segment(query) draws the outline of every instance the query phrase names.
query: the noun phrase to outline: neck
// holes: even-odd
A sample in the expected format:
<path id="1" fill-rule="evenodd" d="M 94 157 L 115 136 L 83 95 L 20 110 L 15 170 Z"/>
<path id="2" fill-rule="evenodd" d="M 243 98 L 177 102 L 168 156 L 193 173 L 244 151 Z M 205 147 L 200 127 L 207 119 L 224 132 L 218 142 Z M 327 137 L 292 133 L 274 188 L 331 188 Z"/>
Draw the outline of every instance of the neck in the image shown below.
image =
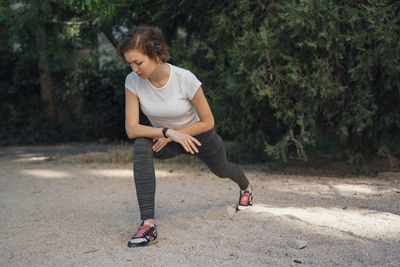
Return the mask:
<path id="1" fill-rule="evenodd" d="M 165 63 L 161 63 L 152 74 L 148 79 L 153 85 L 161 87 L 162 86 L 167 82 L 169 78 L 170 72 L 169 66 Z"/>

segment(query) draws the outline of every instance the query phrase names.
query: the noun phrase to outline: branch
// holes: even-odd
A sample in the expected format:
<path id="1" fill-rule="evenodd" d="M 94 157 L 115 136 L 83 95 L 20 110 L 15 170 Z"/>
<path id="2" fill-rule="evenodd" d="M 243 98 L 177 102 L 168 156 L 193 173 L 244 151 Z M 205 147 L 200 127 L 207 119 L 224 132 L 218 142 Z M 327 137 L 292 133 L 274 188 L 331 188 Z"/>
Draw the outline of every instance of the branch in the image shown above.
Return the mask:
<path id="1" fill-rule="evenodd" d="M 296 146 L 297 154 L 301 157 L 303 161 L 307 162 L 308 160 L 307 155 L 305 154 L 303 146 L 300 141 L 295 138 L 294 136 L 293 129 L 290 129 L 289 133 L 290 139 Z"/>
<path id="2" fill-rule="evenodd" d="M 108 28 L 107 29 L 102 31 L 114 47 L 116 49 L 117 49 L 119 45 L 118 42 L 114 36 L 112 32 L 112 28 L 110 27 Z"/>
<path id="3" fill-rule="evenodd" d="M 55 19 L 52 20 L 52 22 L 61 24 L 72 25 L 79 25 L 83 24 L 88 23 L 99 17 L 100 16 L 92 16 L 91 18 L 86 20 L 80 21 L 59 21 Z"/>

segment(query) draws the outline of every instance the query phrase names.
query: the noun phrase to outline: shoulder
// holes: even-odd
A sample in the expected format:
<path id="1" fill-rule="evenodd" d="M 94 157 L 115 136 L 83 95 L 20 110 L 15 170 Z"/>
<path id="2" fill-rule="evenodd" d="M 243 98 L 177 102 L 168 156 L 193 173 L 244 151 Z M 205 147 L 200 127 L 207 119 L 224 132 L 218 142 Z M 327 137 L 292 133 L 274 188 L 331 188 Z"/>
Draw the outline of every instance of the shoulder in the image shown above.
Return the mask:
<path id="1" fill-rule="evenodd" d="M 192 72 L 186 69 L 171 65 L 175 78 L 178 80 L 178 83 L 181 89 L 182 94 L 188 99 L 191 100 L 201 85 L 202 84 Z"/>
<path id="2" fill-rule="evenodd" d="M 139 83 L 140 83 L 140 79 L 136 73 L 132 72 L 126 76 L 125 84 L 125 88 L 126 88 L 132 92 L 136 95 L 138 96 L 139 92 L 138 91 L 141 87 Z"/>
<path id="3" fill-rule="evenodd" d="M 128 82 L 128 81 L 133 83 L 137 83 L 139 78 L 137 74 L 134 72 L 129 73 L 126 77 L 126 81 Z"/>
<path id="4" fill-rule="evenodd" d="M 184 80 L 189 78 L 190 79 L 194 76 L 195 76 L 191 71 L 171 64 L 168 64 L 172 67 L 171 68 L 177 77 L 179 79 L 180 79 Z"/>

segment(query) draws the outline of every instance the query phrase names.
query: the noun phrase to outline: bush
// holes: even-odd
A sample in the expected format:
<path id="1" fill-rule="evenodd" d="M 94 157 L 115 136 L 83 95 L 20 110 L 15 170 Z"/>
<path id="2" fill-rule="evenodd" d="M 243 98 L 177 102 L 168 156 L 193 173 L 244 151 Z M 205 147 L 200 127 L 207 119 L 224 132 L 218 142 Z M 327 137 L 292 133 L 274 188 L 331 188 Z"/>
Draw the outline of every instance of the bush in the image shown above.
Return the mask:
<path id="1" fill-rule="evenodd" d="M 0 109 L 0 146 L 19 144 L 27 144 L 50 143 L 58 141 L 62 139 L 62 134 L 48 123 L 46 116 L 43 111 L 43 104 L 40 95 L 40 88 L 38 78 L 38 72 L 36 62 L 18 52 L 14 52 L 7 50 L 5 51 L 0 51 L 0 97 L 2 101 Z"/>
<path id="2" fill-rule="evenodd" d="M 178 26 L 183 28 L 198 29 L 183 39 L 173 42 L 174 50 L 183 55 L 190 55 L 191 63 L 184 56 L 182 61 L 198 73 L 210 98 L 218 129 L 226 138 L 232 138 L 243 153 L 237 152 L 245 161 L 265 159 L 268 154 L 269 158 L 285 161 L 291 153 L 306 161 L 308 150 L 322 143 L 315 140 L 328 133 L 326 137 L 332 140 L 332 131 L 337 138 L 333 142 L 343 145 L 343 154 L 356 166 L 375 154 L 390 156 L 399 152 L 400 108 L 398 104 L 400 79 L 400 39 L 397 35 L 400 31 L 400 3 L 393 1 L 314 1 L 259 1 L 219 2 L 210 7 L 202 20 L 187 20 L 192 24 L 186 27 L 184 23 Z M 196 43 L 198 49 L 192 49 Z"/>
<path id="3" fill-rule="evenodd" d="M 115 62 L 110 62 L 100 65 L 97 57 L 89 57 L 80 61 L 77 67 L 66 79 L 66 83 L 67 89 L 64 95 L 64 99 L 69 103 L 73 112 L 73 119 L 74 123 L 70 128 L 75 134 L 74 138 L 80 140 L 94 140 L 102 138 L 106 138 L 109 140 L 117 140 L 126 139 L 126 135 L 124 125 L 125 114 L 124 113 L 124 82 L 127 71 Z M 72 106 L 76 106 L 75 110 Z"/>

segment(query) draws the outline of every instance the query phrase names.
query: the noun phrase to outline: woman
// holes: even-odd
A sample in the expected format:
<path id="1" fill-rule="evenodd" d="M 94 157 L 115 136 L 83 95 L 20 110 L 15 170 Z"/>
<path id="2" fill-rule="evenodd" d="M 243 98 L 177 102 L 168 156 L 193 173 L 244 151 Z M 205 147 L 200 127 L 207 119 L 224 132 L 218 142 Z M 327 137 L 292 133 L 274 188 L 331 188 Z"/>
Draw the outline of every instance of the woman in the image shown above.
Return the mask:
<path id="1" fill-rule="evenodd" d="M 227 161 L 222 138 L 214 131 L 214 118 L 203 92 L 200 81 L 189 71 L 167 63 L 169 56 L 167 47 L 159 30 L 146 26 L 142 26 L 134 29 L 121 44 L 118 49 L 119 56 L 132 68 L 132 72 L 126 77 L 125 87 L 126 105 L 126 119 L 125 124 L 126 132 L 129 138 L 135 138 L 134 147 L 134 177 L 141 216 L 142 221 L 136 233 L 128 243 L 128 247 L 137 246 L 145 246 L 155 242 L 157 235 L 156 225 L 154 220 L 155 176 L 153 158 L 164 159 L 171 158 L 181 154 L 195 155 L 203 161 L 213 173 L 222 178 L 229 178 L 238 184 L 240 188 L 240 198 L 237 207 L 237 211 L 252 205 L 253 199 L 252 188 L 241 167 L 233 163 Z M 139 106 L 151 122 L 151 126 L 144 125 L 139 123 Z"/>

